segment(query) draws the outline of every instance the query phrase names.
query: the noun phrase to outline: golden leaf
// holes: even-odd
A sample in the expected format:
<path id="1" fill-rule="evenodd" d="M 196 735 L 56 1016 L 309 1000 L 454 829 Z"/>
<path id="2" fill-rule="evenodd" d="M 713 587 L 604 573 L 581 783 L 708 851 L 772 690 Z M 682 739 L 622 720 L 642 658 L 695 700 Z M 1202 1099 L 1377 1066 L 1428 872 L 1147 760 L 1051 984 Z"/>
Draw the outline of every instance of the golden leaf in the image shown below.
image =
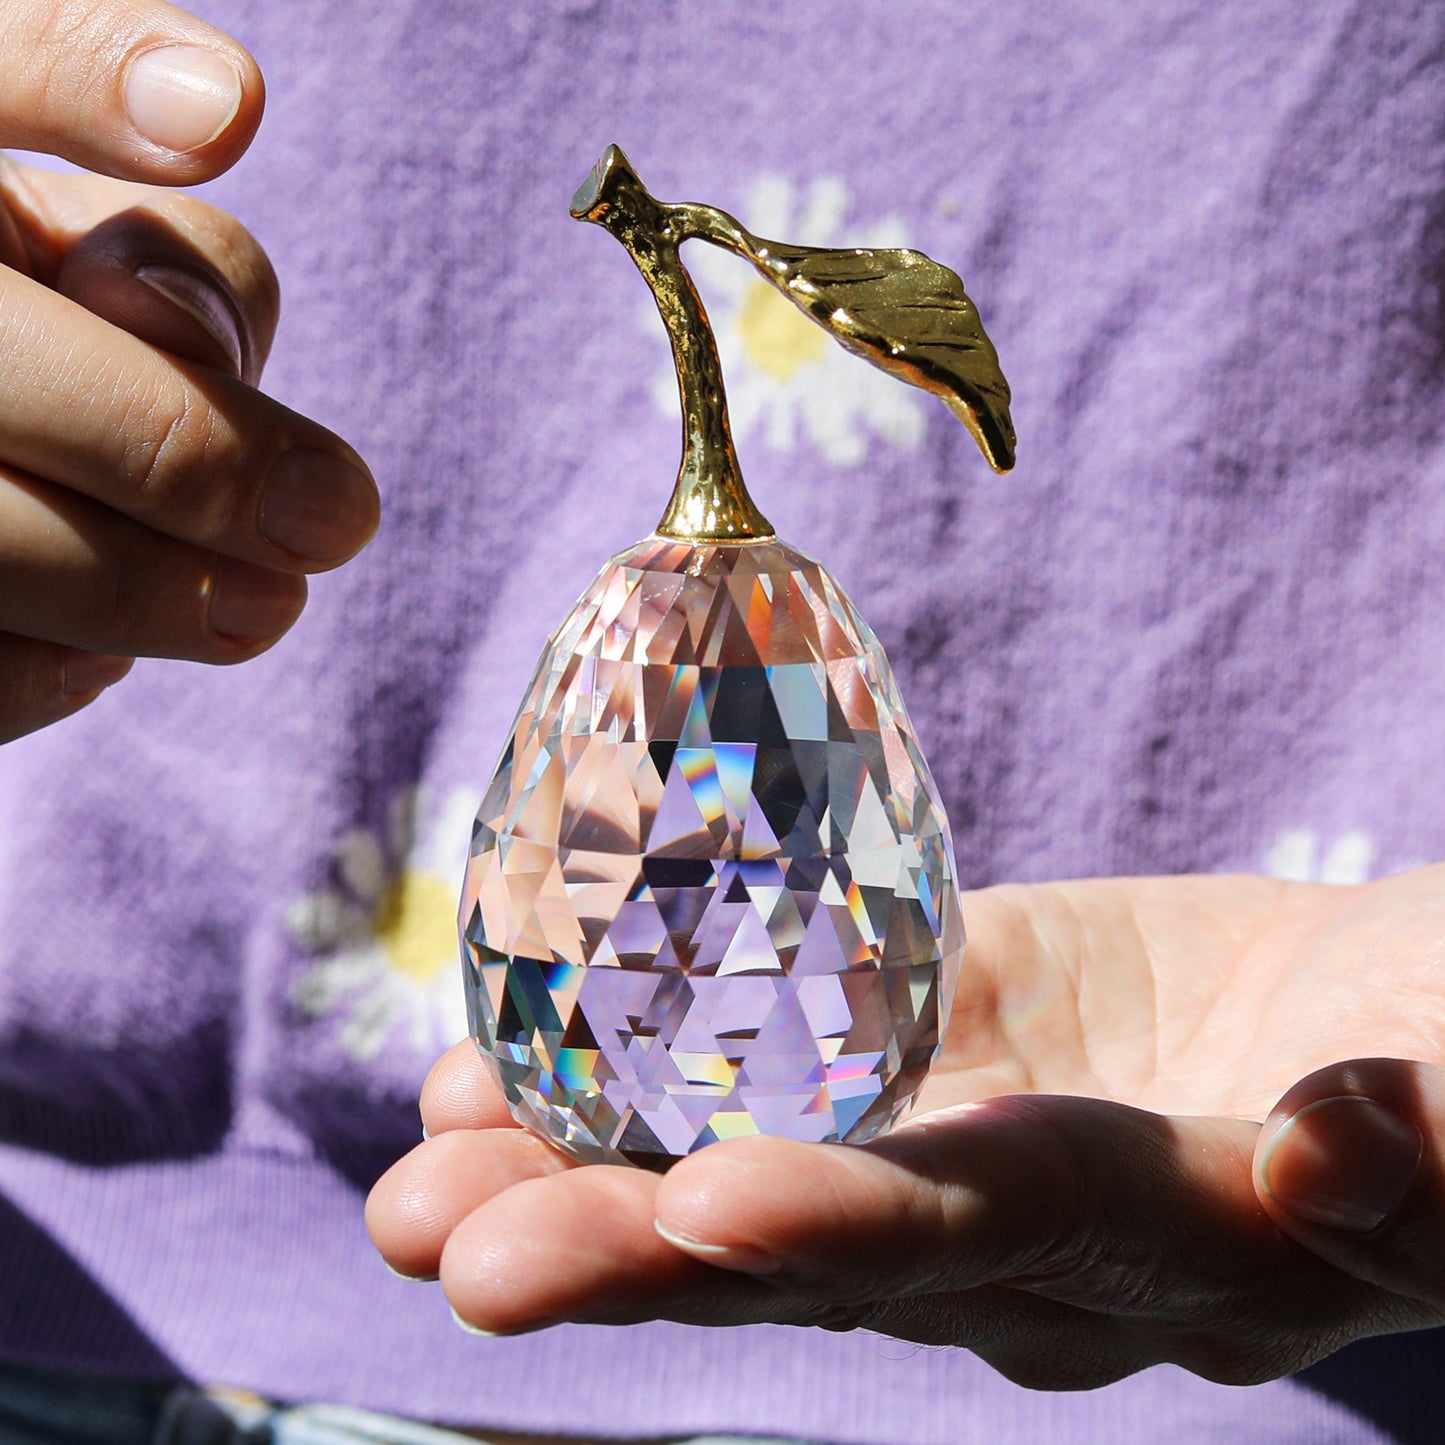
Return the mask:
<path id="1" fill-rule="evenodd" d="M 955 272 L 912 249 L 826 249 L 792 246 L 743 235 L 749 243 L 742 252 L 772 285 L 849 349 L 892 375 L 939 396 L 971 432 L 992 468 L 1006 473 L 1015 461 L 1015 435 L 1009 412 L 1010 391 L 976 308 Z"/>

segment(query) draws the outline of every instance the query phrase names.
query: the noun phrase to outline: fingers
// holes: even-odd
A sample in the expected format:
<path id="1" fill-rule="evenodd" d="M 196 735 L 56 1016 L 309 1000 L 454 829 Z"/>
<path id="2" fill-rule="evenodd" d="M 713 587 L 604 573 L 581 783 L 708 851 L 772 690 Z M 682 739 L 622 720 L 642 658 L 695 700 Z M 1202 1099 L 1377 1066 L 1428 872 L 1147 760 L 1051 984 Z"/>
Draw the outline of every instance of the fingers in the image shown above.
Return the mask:
<path id="1" fill-rule="evenodd" d="M 9 394 L 10 434 L 0 422 L 0 456 L 28 459 L 51 480 L 0 463 L 0 628 L 44 642 L 105 654 L 170 656 L 228 664 L 257 654 L 285 633 L 306 603 L 306 584 L 297 572 L 335 564 L 279 548 L 258 529 L 285 521 L 255 476 L 256 443 L 284 452 L 293 432 L 329 463 L 348 468 L 355 455 L 329 434 L 249 390 L 159 357 L 152 345 L 250 381 L 257 379 L 274 331 L 280 298 L 269 262 L 249 234 L 227 215 L 190 197 L 150 191 L 93 176 L 49 175 L 9 163 L 0 172 L 0 193 L 26 234 L 28 271 L 63 295 L 20 275 L 0 274 L 1 330 L 23 338 L 13 350 L 28 385 Z M 74 711 L 69 693 L 54 701 L 55 653 L 33 647 L 12 673 L 8 736 Z M 375 488 L 365 473 L 353 473 L 349 484 L 362 495 L 360 520 L 320 489 L 308 496 L 302 475 L 301 520 L 332 534 L 363 540 L 375 526 Z M 126 516 L 126 455 L 154 492 L 192 490 L 193 496 L 132 499 Z M 98 448 L 87 443 L 79 417 L 102 414 L 111 439 Z M 111 505 L 72 491 L 75 467 L 88 472 L 87 489 Z"/>
<path id="2" fill-rule="evenodd" d="M 279 311 L 279 289 L 269 260 L 249 232 L 228 214 L 190 195 L 135 186 L 97 176 L 47 172 L 0 157 L 0 200 L 26 240 L 22 269 L 94 314 L 150 344 L 257 384 L 273 338 Z"/>
<path id="3" fill-rule="evenodd" d="M 470 1213 L 452 1233 L 442 1253 L 439 1270 L 442 1287 L 457 1316 L 469 1326 L 490 1333 L 513 1333 L 565 1320 L 616 1323 L 665 1318 L 716 1326 L 777 1318 L 779 1302 L 764 1284 L 723 1274 L 668 1246 L 652 1228 L 658 1176 L 629 1167 L 593 1165 L 572 1168 L 512 1185 Z M 815 1307 L 782 1300 L 784 1311 L 800 1317 L 817 1315 Z"/>
<path id="4" fill-rule="evenodd" d="M 167 538 L 73 492 L 0 468 L 0 627 L 25 636 L 103 653 L 163 656 L 225 664 L 243 661 L 270 646 L 295 622 L 306 602 L 305 577 L 260 567 Z"/>
<path id="5" fill-rule="evenodd" d="M 635 1292 L 640 1280 L 694 1273 L 698 1265 L 648 1238 L 655 1181 L 636 1171 L 614 1166 L 594 1166 L 569 1172 L 565 1190 L 547 1189 L 544 1179 L 516 1185 L 471 1212 L 447 1242 L 438 1267 L 443 1289 L 456 1314 L 465 1322 L 490 1334 L 548 1325 L 575 1313 L 580 1280 L 588 1294 L 594 1281 Z"/>
<path id="6" fill-rule="evenodd" d="M 373 1241 L 393 1270 L 415 1280 L 439 1276 L 452 1308 L 468 1327 L 490 1333 L 511 1333 L 574 1317 L 643 1318 L 713 1271 L 669 1247 L 652 1228 L 656 1176 L 625 1167 L 578 1166 L 523 1129 L 452 1129 L 426 1140 L 384 1175 L 368 1199 L 366 1218 Z M 718 1275 L 724 1289 L 738 1291 L 734 1280 Z"/>
<path id="7" fill-rule="evenodd" d="M 855 1311 L 777 1291 L 766 1284 L 715 1269 L 671 1247 L 654 1228 L 658 1176 L 638 1170 L 576 1165 L 523 1129 L 457 1129 L 433 1136 L 392 1167 L 371 1192 L 365 1217 L 373 1240 L 391 1268 L 411 1280 L 438 1278 L 458 1317 L 470 1328 L 490 1333 L 515 1333 L 568 1319 L 624 1323 L 659 1317 L 709 1325 L 782 1320 L 846 1329 L 860 1322 Z M 1007 1355 L 1046 1316 L 1058 1331 L 1067 1307 L 987 1290 L 942 1301 L 934 1297 L 887 1302 L 867 1321 L 905 1338 L 931 1343 L 956 1342 L 962 1329 L 980 1346 Z M 1103 1337 L 1097 1319 L 1066 1322 L 1079 1343 L 1062 1354 L 1100 1359 L 1106 1351 L 1084 1341 Z"/>
<path id="8" fill-rule="evenodd" d="M 1169 1359 L 1209 1377 L 1240 1382 L 1285 1374 L 1355 1335 L 1420 1323 L 1422 1313 L 1341 1275 L 1283 1238 L 1254 1198 L 1249 1169 L 1258 1127 L 1243 1121 L 1173 1118 L 1088 1099 L 1031 1096 L 990 1100 L 918 1121 L 863 1149 L 808 1146 L 761 1137 L 713 1146 L 679 1163 L 658 1186 L 656 1227 L 678 1248 L 711 1265 L 764 1278 L 777 1289 L 850 1310 L 857 1322 L 902 1331 L 901 1320 L 921 1314 L 932 1342 L 947 1340 L 949 1325 L 936 1297 L 1000 1285 L 1134 1326 L 1129 1354 L 1092 1346 L 1098 1368 L 1116 1372 Z M 951 1342 L 971 1346 L 977 1323 L 964 1312 Z"/>
<path id="9" fill-rule="evenodd" d="M 421 1091 L 420 1108 L 424 1131 L 434 1136 L 450 1130 L 467 1130 L 515 1127 L 493 1069 L 481 1055 L 474 1042 L 469 1038 L 459 1042 L 440 1057 L 430 1071 Z"/>
<path id="10" fill-rule="evenodd" d="M 0 8 L 0 51 L 7 59 L 0 81 L 0 145 L 59 154 L 89 169 L 117 176 L 175 184 L 193 184 L 226 170 L 244 151 L 261 119 L 265 87 L 249 53 L 221 31 L 158 0 L 15 0 Z"/>
<path id="11" fill-rule="evenodd" d="M 1430 1310 L 1343 1274 L 1281 1234 L 1255 1198 L 1249 1167 L 1259 1127 L 1242 1121 L 1163 1117 L 1091 1099 L 1031 1096 L 991 1100 L 918 1120 L 863 1149 L 754 1138 L 709 1146 L 660 1177 L 643 1171 L 571 1164 L 516 1129 L 451 1129 L 420 1146 L 379 1185 L 368 1216 L 377 1245 L 404 1274 L 437 1274 L 459 1317 L 484 1331 L 512 1333 L 565 1319 L 616 1322 L 657 1318 L 712 1324 L 766 1321 L 881 1330 L 908 1340 L 971 1347 L 1012 1378 L 1035 1386 L 1079 1389 L 1167 1360 L 1214 1380 L 1247 1384 L 1296 1370 L 1357 1335 L 1430 1323 Z M 428 1082 L 430 1115 L 440 1124 L 466 1116 L 458 1097 L 470 1068 L 464 1052 L 453 1052 Z"/>
<path id="12" fill-rule="evenodd" d="M 222 213 L 189 197 L 167 197 L 164 203 L 134 208 L 102 221 L 71 248 L 59 270 L 55 290 L 141 341 L 257 385 L 273 340 L 279 312 L 279 289 L 268 259 L 245 230 Z"/>
<path id="13" fill-rule="evenodd" d="M 133 664 L 132 658 L 100 655 L 17 636 L 0 634 L 0 714 L 0 744 L 60 720 L 86 706 L 105 689 L 125 676 Z"/>
<path id="14" fill-rule="evenodd" d="M 1445 1311 L 1445 1070 L 1425 1064 L 1391 1059 L 1364 1059 L 1330 1066 L 1307 1077 L 1288 1091 L 1265 1123 L 1256 1156 L 1256 1178 L 1262 1203 L 1278 1226 L 1313 1252 L 1353 1276 Z"/>
<path id="15" fill-rule="evenodd" d="M 431 1137 L 386 1173 L 368 1200 L 367 1221 L 373 1240 L 393 1270 L 413 1278 L 439 1277 L 457 1316 L 470 1328 L 498 1334 L 538 1328 L 564 1318 L 622 1323 L 662 1317 L 712 1325 L 776 1318 L 779 1299 L 765 1286 L 714 1269 L 674 1249 L 653 1228 L 657 1175 L 636 1169 L 577 1165 L 513 1122 L 491 1069 L 468 1038 L 441 1056 L 422 1088 L 423 1125 Z M 807 1301 L 783 1300 L 790 1317 L 824 1320 L 832 1315 Z"/>
<path id="16" fill-rule="evenodd" d="M 1167 1121 L 1121 1106 L 1081 1100 L 1015 1096 L 962 1106 L 919 1119 L 868 1147 L 815 1149 L 779 1138 L 751 1138 L 709 1148 L 679 1163 L 664 1180 L 658 1199 L 658 1229 L 677 1245 L 721 1267 L 781 1277 L 793 1288 L 826 1290 L 836 1298 L 864 1301 L 945 1288 L 955 1290 L 1019 1278 L 1065 1277 L 1081 1267 L 1083 1253 L 1106 1254 L 1115 1243 L 1111 1191 L 1137 1187 L 1144 1173 L 1164 1174 L 1173 1136 Z M 1123 1182 L 1110 1177 L 1121 1150 L 1132 1151 L 1134 1167 Z"/>
<path id="17" fill-rule="evenodd" d="M 0 354 L 30 381 L 24 389 L 0 390 L 0 456 L 17 468 L 86 495 L 163 534 L 267 567 L 290 571 L 322 571 L 347 559 L 369 540 L 380 517 L 376 486 L 354 453 L 340 438 L 237 381 L 165 357 L 27 278 L 0 271 Z"/>
<path id="18" fill-rule="evenodd" d="M 570 1163 L 536 1136 L 518 1128 L 488 1131 L 454 1130 L 426 1141 L 390 1169 L 373 1188 L 366 1207 L 366 1222 L 375 1246 L 396 1272 L 413 1279 L 436 1278 L 446 1241 L 467 1216 L 492 1197 L 517 1183 L 567 1169 Z"/>

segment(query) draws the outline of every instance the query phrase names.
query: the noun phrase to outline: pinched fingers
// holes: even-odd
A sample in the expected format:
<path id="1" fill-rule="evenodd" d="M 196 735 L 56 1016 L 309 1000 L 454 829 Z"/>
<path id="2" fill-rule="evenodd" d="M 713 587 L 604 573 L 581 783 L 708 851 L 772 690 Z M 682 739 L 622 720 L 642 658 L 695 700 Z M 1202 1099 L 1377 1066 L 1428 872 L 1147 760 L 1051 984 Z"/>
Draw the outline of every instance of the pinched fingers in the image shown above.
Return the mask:
<path id="1" fill-rule="evenodd" d="M 127 654 L 149 653 L 229 663 L 261 651 L 285 631 L 305 603 L 305 573 L 337 565 L 365 544 L 377 522 L 376 488 L 354 454 L 334 436 L 227 378 L 257 381 L 276 322 L 277 288 L 266 256 L 238 224 L 204 203 L 89 176 L 54 176 L 0 160 L 0 544 L 0 742 L 63 717 L 124 673 Z M 216 176 L 244 152 L 261 117 L 264 85 L 251 57 L 227 35 L 161 0 L 17 0 L 0 8 L 0 145 L 52 152 L 108 175 L 174 187 Z"/>
<path id="2" fill-rule="evenodd" d="M 0 350 L 12 375 L 26 378 L 25 387 L 0 387 L 0 462 L 89 497 L 161 534 L 262 566 L 296 572 L 324 570 L 347 559 L 370 539 L 380 516 L 375 484 L 355 453 L 335 435 L 239 382 L 192 364 L 171 360 L 46 288 L 15 273 L 0 272 Z"/>
<path id="3" fill-rule="evenodd" d="M 287 631 L 306 601 L 304 571 L 328 564 L 256 545 L 245 517 L 250 450 L 301 420 L 212 371 L 256 381 L 274 332 L 280 296 L 265 253 L 236 220 L 196 199 L 97 177 L 40 172 L 0 158 L 0 204 L 12 225 L 11 270 L 0 273 L 1 328 L 12 338 L 13 383 L 0 404 L 12 420 L 8 436 L 0 427 L 0 629 L 16 636 L 8 651 L 0 742 L 73 713 L 129 667 L 117 655 L 152 654 L 228 664 L 256 655 Z M 147 484 L 163 491 L 169 471 L 197 470 L 193 486 L 212 493 L 192 507 L 223 520 L 188 527 L 183 509 L 148 502 L 123 510 L 128 467 L 148 466 Z M 214 448 L 215 413 L 226 406 L 220 423 L 239 462 L 228 469 Z M 301 434 L 332 444 L 329 434 L 301 421 Z M 167 457 L 152 439 L 157 427 L 174 442 Z M 97 449 L 85 440 L 107 430 L 112 433 Z M 176 365 L 153 347 L 201 366 Z M 266 551 L 260 563 L 234 554 Z M 163 416 L 168 397 L 180 421 Z M 185 457 L 187 426 L 196 456 Z"/>

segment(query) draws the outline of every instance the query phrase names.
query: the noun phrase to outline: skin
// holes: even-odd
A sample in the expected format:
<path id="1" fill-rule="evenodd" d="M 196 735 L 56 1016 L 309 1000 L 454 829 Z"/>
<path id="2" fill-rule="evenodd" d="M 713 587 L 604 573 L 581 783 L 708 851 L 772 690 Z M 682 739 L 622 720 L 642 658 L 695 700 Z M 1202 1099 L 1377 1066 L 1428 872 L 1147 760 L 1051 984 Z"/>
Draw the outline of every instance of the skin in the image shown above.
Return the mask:
<path id="1" fill-rule="evenodd" d="M 376 1184 L 366 1216 L 374 1240 L 391 1267 L 410 1277 L 437 1277 L 460 1322 L 489 1332 L 516 1333 L 564 1320 L 619 1323 L 659 1318 L 714 1325 L 761 1321 L 880 1331 L 906 1340 L 968 1347 L 1015 1381 L 1042 1388 L 1089 1388 L 1165 1360 L 1217 1381 L 1252 1383 L 1292 1372 L 1362 1335 L 1445 1322 L 1441 1160 L 1430 1141 L 1445 1132 L 1445 870 L 1445 866 L 1351 888 L 1238 877 L 1126 879 L 996 888 L 964 897 L 970 935 L 960 996 L 941 1055 L 911 1117 L 886 1138 L 856 1149 L 752 1137 L 708 1146 L 662 1176 L 625 1167 L 576 1166 L 513 1124 L 488 1069 L 468 1041 L 437 1062 L 421 1096 L 427 1138 Z M 1311 1222 L 1323 1195 L 1355 1193 L 1367 1211 L 1344 1228 Z"/>
<path id="2" fill-rule="evenodd" d="M 192 197 L 161 189 L 215 177 L 241 157 L 262 118 L 263 84 L 255 63 L 236 41 L 170 5 L 132 0 L 11 0 L 0 8 L 0 145 L 49 152 L 105 174 L 57 175 L 4 159 L 0 167 L 0 350 L 8 366 L 0 408 L 0 743 L 56 721 L 89 703 L 143 654 L 233 664 L 269 649 L 306 604 L 306 575 L 336 566 L 369 541 L 380 517 L 376 487 L 354 451 L 341 439 L 255 390 L 280 308 L 276 278 L 261 248 L 232 217 Z M 234 111 L 212 138 L 182 151 L 157 144 L 133 124 L 127 102 L 137 64 L 174 46 L 208 52 L 240 88 Z M 327 523 L 298 548 L 277 544 L 276 511 L 266 512 L 271 467 L 295 449 L 307 453 L 304 486 Z M 181 273 L 193 303 L 180 306 L 142 278 Z M 350 464 L 350 482 L 334 496 L 323 492 L 325 463 Z"/>

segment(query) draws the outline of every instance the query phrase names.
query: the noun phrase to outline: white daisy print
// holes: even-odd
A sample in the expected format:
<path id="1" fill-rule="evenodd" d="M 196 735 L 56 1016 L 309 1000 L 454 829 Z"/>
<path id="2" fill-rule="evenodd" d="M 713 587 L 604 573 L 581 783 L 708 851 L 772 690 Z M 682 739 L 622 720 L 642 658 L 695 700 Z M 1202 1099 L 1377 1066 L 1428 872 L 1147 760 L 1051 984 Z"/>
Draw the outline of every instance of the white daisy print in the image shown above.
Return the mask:
<path id="1" fill-rule="evenodd" d="M 1324 849 L 1319 833 L 1308 828 L 1283 832 L 1266 853 L 1264 868 L 1269 876 L 1294 881 L 1307 881 L 1344 885 L 1365 882 L 1371 877 L 1377 854 L 1376 846 L 1368 835 L 1359 831 L 1350 831 L 1341 835 Z"/>
<path id="2" fill-rule="evenodd" d="M 301 1013 L 312 1019 L 340 1017 L 339 1043 L 357 1061 L 371 1060 L 397 1035 L 403 1036 L 414 1053 L 429 1057 L 468 1032 L 460 969 L 455 915 L 478 793 L 457 789 L 438 810 L 431 808 L 426 790 L 406 789 L 394 801 L 384 839 L 370 830 L 353 830 L 342 837 L 335 851 L 335 884 L 295 899 L 284 915 L 289 932 L 315 960 L 295 979 L 289 997 Z"/>
<path id="3" fill-rule="evenodd" d="M 715 332 L 727 387 L 733 432 L 739 443 L 759 433 L 775 451 L 791 452 L 804 442 L 828 461 L 841 466 L 858 466 L 866 457 L 870 435 L 901 451 L 915 450 L 925 433 L 925 413 L 921 398 L 863 360 L 847 353 L 818 326 L 737 258 L 706 244 L 693 244 L 686 252 Z M 819 177 L 802 196 L 790 180 L 766 175 L 754 185 L 741 221 L 760 236 L 811 246 L 897 247 L 904 245 L 901 220 L 891 216 L 867 225 L 846 221 L 852 199 L 842 180 Z M 678 403 L 675 377 L 670 367 L 656 379 L 652 391 L 660 408 L 675 415 Z"/>

